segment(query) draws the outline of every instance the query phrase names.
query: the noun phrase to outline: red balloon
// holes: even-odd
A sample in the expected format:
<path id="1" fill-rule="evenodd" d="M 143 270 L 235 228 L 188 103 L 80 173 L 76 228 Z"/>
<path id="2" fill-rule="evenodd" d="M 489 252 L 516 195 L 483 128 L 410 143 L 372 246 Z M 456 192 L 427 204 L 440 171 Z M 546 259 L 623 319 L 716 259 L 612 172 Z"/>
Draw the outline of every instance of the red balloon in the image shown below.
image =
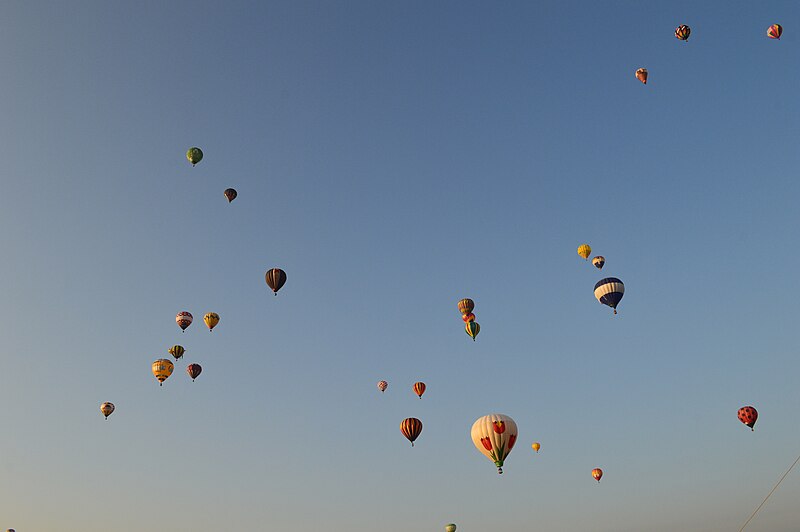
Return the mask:
<path id="1" fill-rule="evenodd" d="M 738 409 L 738 419 L 753 430 L 758 417 L 758 414 L 755 408 L 751 406 L 746 406 Z"/>
<path id="2" fill-rule="evenodd" d="M 476 317 L 475 317 L 474 313 L 469 313 L 468 314 L 464 314 L 462 315 L 462 319 L 465 323 L 474 322 Z"/>
<path id="3" fill-rule="evenodd" d="M 187 366 L 187 372 L 194 382 L 197 376 L 199 376 L 202 371 L 202 367 L 198 364 L 194 363 Z"/>
<path id="4" fill-rule="evenodd" d="M 421 398 L 424 393 L 426 389 L 426 385 L 422 382 L 417 382 L 413 385 L 413 389 L 416 394 Z"/>

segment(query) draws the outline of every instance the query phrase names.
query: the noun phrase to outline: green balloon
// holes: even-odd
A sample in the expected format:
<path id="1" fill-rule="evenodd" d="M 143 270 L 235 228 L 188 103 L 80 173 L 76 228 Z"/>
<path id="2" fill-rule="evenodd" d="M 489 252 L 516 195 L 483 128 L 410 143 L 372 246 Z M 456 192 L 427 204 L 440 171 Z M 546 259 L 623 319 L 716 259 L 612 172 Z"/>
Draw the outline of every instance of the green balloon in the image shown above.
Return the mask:
<path id="1" fill-rule="evenodd" d="M 447 524 L 445 527 L 445 532 L 455 532 L 456 530 L 456 525 L 451 523 L 452 524 Z"/>
<path id="2" fill-rule="evenodd" d="M 193 166 L 202 160 L 203 156 L 203 153 L 201 149 L 197 147 L 192 147 L 187 151 L 186 156 L 189 161 Z"/>

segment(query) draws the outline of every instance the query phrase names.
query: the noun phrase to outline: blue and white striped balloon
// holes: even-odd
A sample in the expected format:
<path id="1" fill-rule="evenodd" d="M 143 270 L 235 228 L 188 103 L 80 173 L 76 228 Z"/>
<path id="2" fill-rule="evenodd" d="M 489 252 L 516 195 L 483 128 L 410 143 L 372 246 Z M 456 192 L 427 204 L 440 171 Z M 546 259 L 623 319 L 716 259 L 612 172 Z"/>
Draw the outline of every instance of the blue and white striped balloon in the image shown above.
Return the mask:
<path id="1" fill-rule="evenodd" d="M 624 295 L 625 289 L 623 282 L 619 278 L 609 277 L 610 278 L 605 278 L 597 282 L 594 289 L 594 295 L 599 302 L 614 309 L 614 314 L 617 313 L 616 308 Z"/>

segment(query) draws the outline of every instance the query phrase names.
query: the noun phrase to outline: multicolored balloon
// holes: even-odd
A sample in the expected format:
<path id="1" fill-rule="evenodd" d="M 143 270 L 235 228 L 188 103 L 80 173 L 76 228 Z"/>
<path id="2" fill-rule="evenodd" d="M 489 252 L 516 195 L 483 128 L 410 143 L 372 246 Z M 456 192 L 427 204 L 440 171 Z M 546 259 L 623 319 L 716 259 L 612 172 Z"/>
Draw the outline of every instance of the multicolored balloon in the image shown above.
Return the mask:
<path id="1" fill-rule="evenodd" d="M 388 382 L 384 380 L 382 380 L 377 383 L 377 385 L 378 389 L 382 392 L 386 392 L 385 391 L 388 387 Z"/>
<path id="2" fill-rule="evenodd" d="M 602 256 L 597 256 L 592 259 L 592 263 L 596 268 L 601 269 L 602 269 L 605 263 L 605 258 Z"/>
<path id="3" fill-rule="evenodd" d="M 462 315 L 467 315 L 471 314 L 474 309 L 474 301 L 468 298 L 463 298 L 458 303 L 458 308 Z"/>
<path id="4" fill-rule="evenodd" d="M 541 447 L 539 442 L 534 442 L 532 445 L 532 449 L 537 453 L 539 452 L 540 448 Z"/>
<path id="5" fill-rule="evenodd" d="M 577 248 L 577 252 L 583 259 L 587 260 L 591 253 L 592 249 L 588 244 L 582 244 Z"/>
<path id="6" fill-rule="evenodd" d="M 474 313 L 470 313 L 468 314 L 463 314 L 462 316 L 462 320 L 466 323 L 470 322 L 475 321 L 475 315 Z"/>
<path id="7" fill-rule="evenodd" d="M 212 331 L 215 326 L 219 323 L 220 319 L 219 315 L 213 312 L 209 312 L 204 315 L 204 321 L 209 330 Z"/>
<path id="8" fill-rule="evenodd" d="M 101 404 L 100 409 L 106 420 L 107 420 L 109 415 L 114 412 L 115 408 L 114 404 L 110 402 L 105 402 Z"/>
<path id="9" fill-rule="evenodd" d="M 681 24 L 676 28 L 675 33 L 676 38 L 683 41 L 687 41 L 690 35 L 691 31 L 688 25 Z"/>
<path id="10" fill-rule="evenodd" d="M 417 382 L 413 385 L 413 389 L 420 399 L 424 393 L 426 389 L 426 385 L 422 382 Z"/>
<path id="11" fill-rule="evenodd" d="M 194 166 L 201 161 L 203 157 L 203 153 L 201 149 L 197 147 L 192 147 L 187 150 L 186 157 L 189 162 Z"/>
<path id="12" fill-rule="evenodd" d="M 227 188 L 224 192 L 224 194 L 228 201 L 231 202 L 236 198 L 238 194 L 236 190 L 232 188 Z"/>
<path id="13" fill-rule="evenodd" d="M 419 419 L 415 418 L 407 418 L 402 421 L 400 425 L 400 430 L 403 435 L 411 442 L 412 447 L 414 446 L 414 442 L 418 437 L 422 430 L 422 423 Z"/>
<path id="14" fill-rule="evenodd" d="M 768 28 L 767 32 L 767 36 L 772 39 L 780 39 L 783 30 L 781 24 L 773 24 Z"/>
<path id="15" fill-rule="evenodd" d="M 597 282 L 594 289 L 594 295 L 599 302 L 614 309 L 614 314 L 618 314 L 616 309 L 624 294 L 625 290 L 624 285 L 620 279 L 612 277 L 605 278 Z"/>
<path id="16" fill-rule="evenodd" d="M 191 377 L 193 382 L 202 372 L 202 367 L 196 363 L 192 363 L 187 366 L 187 374 Z"/>
<path id="17" fill-rule="evenodd" d="M 647 69 L 643 68 L 640 68 L 636 70 L 635 74 L 636 78 L 644 84 L 648 83 L 647 82 L 648 77 L 648 73 Z"/>
<path id="18" fill-rule="evenodd" d="M 179 312 L 176 316 L 176 322 L 181 329 L 185 332 L 186 328 L 190 326 L 193 320 L 192 314 L 186 311 L 182 311 L 184 312 Z"/>
<path id="19" fill-rule="evenodd" d="M 153 362 L 152 367 L 152 371 L 154 375 L 159 382 L 161 387 L 164 381 L 173 373 L 174 369 L 174 364 L 170 360 L 164 359 L 160 359 Z"/>
<path id="20" fill-rule="evenodd" d="M 517 426 L 513 419 L 503 414 L 490 414 L 477 419 L 471 428 L 471 438 L 477 449 L 485 456 L 494 462 L 497 467 L 499 475 L 503 473 L 502 467 L 506 458 L 513 448 L 518 436 Z"/>
<path id="21" fill-rule="evenodd" d="M 475 341 L 476 337 L 480 331 L 480 325 L 475 321 L 470 321 L 465 324 L 465 329 L 467 334 Z"/>
<path id="22" fill-rule="evenodd" d="M 287 278 L 286 273 L 282 269 L 276 268 L 267 271 L 265 275 L 266 282 L 277 296 L 277 293 L 286 282 Z"/>
<path id="23" fill-rule="evenodd" d="M 739 409 L 737 414 L 740 421 L 747 426 L 751 428 L 751 431 L 754 431 L 754 426 L 757 420 L 758 416 L 757 410 L 751 406 L 746 406 Z"/>
<path id="24" fill-rule="evenodd" d="M 592 477 L 599 482 L 603 475 L 603 471 L 599 468 L 596 468 L 592 470 Z"/>
<path id="25" fill-rule="evenodd" d="M 176 360 L 176 361 L 181 358 L 184 354 L 185 352 L 185 348 L 180 345 L 175 345 L 168 349 L 169 354 L 171 354 Z"/>

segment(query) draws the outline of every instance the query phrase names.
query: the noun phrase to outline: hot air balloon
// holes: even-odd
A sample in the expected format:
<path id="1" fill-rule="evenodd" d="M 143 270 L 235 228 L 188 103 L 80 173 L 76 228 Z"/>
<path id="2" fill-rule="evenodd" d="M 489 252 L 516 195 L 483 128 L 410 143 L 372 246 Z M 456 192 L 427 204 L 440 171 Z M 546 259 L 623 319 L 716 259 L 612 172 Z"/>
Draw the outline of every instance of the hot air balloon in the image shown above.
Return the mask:
<path id="1" fill-rule="evenodd" d="M 754 426 L 758 418 L 758 414 L 755 408 L 751 406 L 746 406 L 738 409 L 738 419 L 747 426 L 751 428 L 751 431 L 754 431 Z"/>
<path id="2" fill-rule="evenodd" d="M 625 287 L 621 280 L 613 277 L 605 278 L 597 282 L 594 289 L 594 295 L 599 302 L 614 309 L 614 314 L 618 314 L 616 308 L 623 296 L 625 291 Z"/>
<path id="3" fill-rule="evenodd" d="M 676 28 L 675 33 L 676 38 L 683 41 L 687 41 L 690 35 L 691 31 L 688 25 L 681 24 Z"/>
<path id="4" fill-rule="evenodd" d="M 115 407 L 113 403 L 109 402 L 105 402 L 101 404 L 100 409 L 102 413 L 105 417 L 105 419 L 108 419 L 108 416 L 112 414 L 115 409 Z"/>
<path id="5" fill-rule="evenodd" d="M 163 381 L 167 379 L 174 371 L 174 366 L 172 362 L 166 359 L 160 359 L 153 362 L 152 367 L 152 371 L 154 375 L 159 382 L 161 387 L 163 385 Z"/>
<path id="6" fill-rule="evenodd" d="M 592 477 L 599 482 L 603 475 L 603 471 L 599 468 L 596 468 L 592 470 Z"/>
<path id="7" fill-rule="evenodd" d="M 382 380 L 377 383 L 378 390 L 379 389 L 382 393 L 383 391 L 384 393 L 388 386 L 388 382 L 384 380 Z"/>
<path id="8" fill-rule="evenodd" d="M 212 331 L 215 326 L 219 323 L 220 319 L 219 315 L 213 312 L 209 312 L 204 315 L 204 321 L 209 330 Z"/>
<path id="9" fill-rule="evenodd" d="M 640 68 L 636 70 L 635 74 L 636 78 L 644 84 L 646 84 L 647 83 L 648 73 L 647 69 L 643 68 Z"/>
<path id="10" fill-rule="evenodd" d="M 445 532 L 456 532 L 457 527 L 455 526 L 457 525 L 452 523 L 450 524 L 445 525 Z"/>
<path id="11" fill-rule="evenodd" d="M 415 418 L 407 418 L 402 421 L 400 425 L 400 429 L 402 434 L 411 442 L 413 448 L 414 442 L 418 437 L 422 430 L 422 423 L 419 419 Z"/>
<path id="12" fill-rule="evenodd" d="M 192 379 L 193 382 L 200 374 L 202 372 L 202 368 L 199 364 L 193 363 L 194 364 L 189 364 L 187 367 L 187 372 L 188 374 Z"/>
<path id="13" fill-rule="evenodd" d="M 185 348 L 180 345 L 175 345 L 168 349 L 169 354 L 170 354 L 177 360 L 181 358 L 184 354 L 185 352 Z"/>
<path id="14" fill-rule="evenodd" d="M 464 298 L 458 302 L 458 308 L 462 315 L 467 315 L 471 314 L 474 309 L 474 301 L 468 298 Z"/>
<path id="15" fill-rule="evenodd" d="M 193 320 L 192 314 L 188 312 L 184 311 L 180 312 L 176 315 L 176 322 L 183 331 L 190 326 Z"/>
<path id="16" fill-rule="evenodd" d="M 286 273 L 282 270 L 278 268 L 274 268 L 267 271 L 265 275 L 266 282 L 276 295 L 279 290 L 286 282 L 287 278 Z"/>
<path id="17" fill-rule="evenodd" d="M 466 314 L 462 315 L 462 320 L 466 323 L 470 322 L 475 321 L 475 314 L 473 313 L 468 313 L 470 314 Z"/>
<path id="18" fill-rule="evenodd" d="M 539 452 L 541 445 L 540 447 L 540 443 L 536 442 L 535 441 L 532 445 L 532 449 L 537 453 Z"/>
<path id="19" fill-rule="evenodd" d="M 586 260 L 587 260 L 591 253 L 592 249 L 588 244 L 582 244 L 577 248 L 577 252 L 580 256 Z"/>
<path id="20" fill-rule="evenodd" d="M 518 432 L 516 423 L 508 416 L 501 414 L 490 414 L 476 420 L 471 429 L 471 437 L 474 444 L 479 451 L 495 463 L 499 474 L 503 473 L 502 468 L 504 461 L 513 448 L 517 438 Z"/>
<path id="21" fill-rule="evenodd" d="M 225 197 L 228 199 L 229 203 L 233 201 L 237 196 L 238 195 L 236 190 L 232 188 L 227 188 L 224 192 Z"/>
<path id="22" fill-rule="evenodd" d="M 474 321 L 470 321 L 465 324 L 465 329 L 467 334 L 475 340 L 476 337 L 480 331 L 480 325 Z"/>
<path id="23" fill-rule="evenodd" d="M 602 256 L 597 256 L 592 259 L 592 263 L 596 268 L 601 269 L 602 269 L 605 263 L 605 258 Z"/>
<path id="24" fill-rule="evenodd" d="M 194 166 L 201 161 L 203 157 L 203 153 L 201 149 L 197 147 L 192 147 L 187 151 L 186 156 L 189 162 Z"/>
<path id="25" fill-rule="evenodd" d="M 426 385 L 422 382 L 416 382 L 413 386 L 413 388 L 414 392 L 418 395 L 420 400 L 426 389 Z"/>
<path id="26" fill-rule="evenodd" d="M 772 39 L 780 39 L 782 32 L 782 26 L 779 24 L 773 24 L 768 28 L 767 33 L 768 37 Z"/>

